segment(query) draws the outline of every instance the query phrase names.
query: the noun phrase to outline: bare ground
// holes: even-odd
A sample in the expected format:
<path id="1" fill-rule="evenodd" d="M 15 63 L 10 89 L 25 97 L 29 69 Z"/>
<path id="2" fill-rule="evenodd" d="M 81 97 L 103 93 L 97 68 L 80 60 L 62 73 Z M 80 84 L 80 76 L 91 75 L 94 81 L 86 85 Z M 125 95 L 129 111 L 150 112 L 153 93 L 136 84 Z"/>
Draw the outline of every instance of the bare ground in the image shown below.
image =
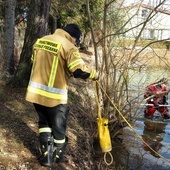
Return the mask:
<path id="1" fill-rule="evenodd" d="M 106 166 L 103 160 L 103 155 L 99 146 L 98 138 L 97 133 L 97 126 L 96 122 L 97 114 L 94 110 L 94 102 L 89 99 L 95 94 L 87 92 L 91 86 L 93 89 L 93 83 L 88 81 L 87 82 L 80 80 L 72 80 L 71 84 L 71 88 L 69 91 L 69 103 L 71 107 L 70 113 L 68 121 L 67 135 L 69 138 L 69 140 L 65 155 L 69 161 L 69 163 L 64 165 L 60 165 L 54 164 L 51 168 L 43 167 L 39 164 L 38 159 L 40 157 L 38 135 L 38 118 L 33 106 L 33 105 L 25 100 L 25 95 L 26 89 L 14 88 L 9 85 L 5 85 L 4 81 L 0 81 L 0 108 L 1 106 L 0 115 L 0 170 L 49 170 L 47 169 L 56 170 L 91 170 L 98 169 L 100 165 L 104 167 Z M 92 66 L 92 61 L 90 55 L 93 53 L 89 52 L 89 53 L 83 56 L 85 61 L 87 60 Z"/>
<path id="2" fill-rule="evenodd" d="M 38 159 L 40 155 L 39 149 L 38 134 L 38 119 L 35 111 L 32 104 L 25 101 L 25 93 L 26 89 L 17 88 L 13 88 L 9 86 L 5 86 L 1 83 L 0 96 L 0 104 L 1 108 L 0 113 L 0 170 L 46 170 L 50 169 L 61 170 L 68 169 L 73 170 L 82 169 L 92 169 L 96 166 L 93 159 L 98 156 L 98 160 L 102 159 L 101 151 L 94 151 L 93 145 L 94 145 L 96 134 L 95 120 L 89 114 L 91 111 L 84 110 L 85 106 L 83 106 L 81 99 L 77 93 L 76 97 L 76 88 L 74 91 L 74 87 L 78 85 L 76 81 L 75 84 L 73 82 L 73 91 L 69 94 L 71 102 L 70 101 L 71 109 L 70 114 L 68 122 L 68 132 L 69 141 L 66 152 L 66 156 L 70 162 L 65 165 L 60 165 L 54 164 L 51 168 L 43 167 L 39 164 Z M 82 86 L 78 88 L 81 91 L 86 86 Z"/>

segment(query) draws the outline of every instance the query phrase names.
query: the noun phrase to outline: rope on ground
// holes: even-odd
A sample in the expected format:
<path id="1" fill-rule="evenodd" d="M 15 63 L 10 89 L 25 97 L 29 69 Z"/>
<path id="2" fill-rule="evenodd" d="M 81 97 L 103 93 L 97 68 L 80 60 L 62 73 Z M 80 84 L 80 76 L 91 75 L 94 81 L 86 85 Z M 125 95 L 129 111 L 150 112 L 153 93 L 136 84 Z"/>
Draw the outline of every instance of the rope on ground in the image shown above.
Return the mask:
<path id="1" fill-rule="evenodd" d="M 141 134 L 140 136 L 132 126 L 126 119 L 115 104 L 113 102 L 106 92 L 103 88 L 99 82 L 100 81 L 96 81 L 99 86 L 101 89 L 105 94 L 111 103 L 118 112 L 123 119 L 127 124 L 133 131 L 139 139 L 143 140 L 142 141 L 147 147 L 161 158 L 165 160 L 166 161 L 170 162 L 170 159 L 168 159 L 164 157 L 157 152 L 149 146 L 149 145 L 141 136 Z"/>

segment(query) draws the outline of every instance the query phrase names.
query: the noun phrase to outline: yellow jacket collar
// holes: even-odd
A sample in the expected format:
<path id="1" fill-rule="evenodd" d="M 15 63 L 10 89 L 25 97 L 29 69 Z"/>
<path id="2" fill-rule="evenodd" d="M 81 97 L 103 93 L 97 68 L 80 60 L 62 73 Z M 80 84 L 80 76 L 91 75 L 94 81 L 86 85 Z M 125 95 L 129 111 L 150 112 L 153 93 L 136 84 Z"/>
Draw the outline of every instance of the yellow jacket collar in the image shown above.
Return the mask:
<path id="1" fill-rule="evenodd" d="M 70 41 L 71 43 L 75 44 L 76 42 L 76 40 L 68 33 L 62 29 L 56 29 L 54 33 L 54 34 L 58 34 L 64 37 Z"/>

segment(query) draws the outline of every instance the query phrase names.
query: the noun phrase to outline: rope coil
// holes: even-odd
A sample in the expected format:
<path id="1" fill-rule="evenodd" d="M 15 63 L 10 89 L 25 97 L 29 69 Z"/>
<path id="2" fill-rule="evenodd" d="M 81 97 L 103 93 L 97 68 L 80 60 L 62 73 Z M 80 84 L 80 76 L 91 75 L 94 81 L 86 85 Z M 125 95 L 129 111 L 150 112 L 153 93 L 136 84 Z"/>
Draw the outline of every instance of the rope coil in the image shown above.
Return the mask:
<path id="1" fill-rule="evenodd" d="M 111 153 L 109 152 L 105 152 L 104 155 L 104 161 L 109 167 L 113 162 L 113 157 Z M 107 158 L 108 153 L 110 157 L 110 162 L 108 162 L 106 156 Z"/>

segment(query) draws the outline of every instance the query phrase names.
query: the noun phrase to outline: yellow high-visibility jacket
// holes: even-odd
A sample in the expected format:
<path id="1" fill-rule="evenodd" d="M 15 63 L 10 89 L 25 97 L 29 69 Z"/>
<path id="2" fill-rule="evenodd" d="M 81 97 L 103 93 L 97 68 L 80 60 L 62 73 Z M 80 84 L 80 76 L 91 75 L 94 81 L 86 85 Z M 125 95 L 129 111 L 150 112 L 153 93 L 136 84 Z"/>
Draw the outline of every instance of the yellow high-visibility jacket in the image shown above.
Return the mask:
<path id="1" fill-rule="evenodd" d="M 89 68 L 84 62 L 81 57 L 77 47 L 74 45 L 75 41 L 68 33 L 61 29 L 57 29 L 54 34 L 45 36 L 37 40 L 33 47 L 33 54 L 32 58 L 33 62 L 31 75 L 27 89 L 26 98 L 27 101 L 49 107 L 53 107 L 58 105 L 67 103 L 68 95 L 67 96 L 68 90 L 68 79 L 72 76 L 77 77 L 79 76 L 74 76 L 74 72 L 79 72 L 84 73 L 89 76 L 84 78 L 94 79 L 98 77 L 98 74 L 95 69 Z"/>

